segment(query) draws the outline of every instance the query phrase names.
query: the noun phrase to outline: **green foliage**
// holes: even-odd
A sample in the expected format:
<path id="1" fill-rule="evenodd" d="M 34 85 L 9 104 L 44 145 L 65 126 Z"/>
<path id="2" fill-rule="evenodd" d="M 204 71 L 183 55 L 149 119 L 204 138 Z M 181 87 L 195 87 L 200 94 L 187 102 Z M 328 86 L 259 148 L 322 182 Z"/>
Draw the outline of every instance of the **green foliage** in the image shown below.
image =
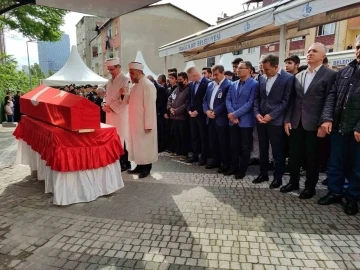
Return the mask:
<path id="1" fill-rule="evenodd" d="M 55 74 L 55 71 L 51 70 L 50 69 L 48 73 L 49 77 Z"/>
<path id="2" fill-rule="evenodd" d="M 19 31 L 25 36 L 31 39 L 46 41 L 57 41 L 61 40 L 62 32 L 59 27 L 64 24 L 64 16 L 69 12 L 62 10 L 35 5 L 25 5 L 12 10 L 1 16 L 0 17 L 0 28 L 2 28 Z M 0 0 L 0 7 L 5 8 L 15 3 L 11 0 Z"/>
<path id="3" fill-rule="evenodd" d="M 31 90 L 30 85 L 29 75 L 22 71 L 17 70 L 17 62 L 12 55 L 0 54 L 0 100 L 2 103 L 7 90 L 11 90 L 15 91 L 15 92 L 19 90 L 25 93 Z M 30 67 L 30 69 L 32 80 L 32 87 L 34 88 L 40 84 L 40 79 L 44 79 L 45 77 L 44 73 L 41 70 L 39 65 L 36 63 Z"/>

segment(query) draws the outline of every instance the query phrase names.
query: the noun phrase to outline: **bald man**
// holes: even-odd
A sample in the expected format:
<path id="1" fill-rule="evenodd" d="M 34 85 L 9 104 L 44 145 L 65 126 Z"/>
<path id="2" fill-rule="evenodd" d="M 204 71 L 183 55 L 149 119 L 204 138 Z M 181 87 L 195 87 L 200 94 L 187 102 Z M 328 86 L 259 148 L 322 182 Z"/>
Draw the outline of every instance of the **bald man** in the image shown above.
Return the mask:
<path id="1" fill-rule="evenodd" d="M 307 60 L 308 68 L 296 75 L 295 84 L 295 91 L 291 98 L 284 122 L 285 131 L 290 138 L 290 155 L 289 159 L 290 181 L 286 186 L 282 187 L 280 191 L 284 193 L 290 192 L 299 189 L 300 169 L 304 156 L 306 164 L 306 177 L 305 188 L 301 193 L 299 199 L 311 199 L 315 194 L 315 188 L 318 181 L 319 173 L 319 147 L 322 139 L 326 136 L 326 132 L 320 126 L 320 119 L 323 112 L 326 99 L 336 78 L 336 72 L 324 66 L 323 61 L 326 56 L 326 47 L 320 43 L 313 43 L 307 51 Z"/>

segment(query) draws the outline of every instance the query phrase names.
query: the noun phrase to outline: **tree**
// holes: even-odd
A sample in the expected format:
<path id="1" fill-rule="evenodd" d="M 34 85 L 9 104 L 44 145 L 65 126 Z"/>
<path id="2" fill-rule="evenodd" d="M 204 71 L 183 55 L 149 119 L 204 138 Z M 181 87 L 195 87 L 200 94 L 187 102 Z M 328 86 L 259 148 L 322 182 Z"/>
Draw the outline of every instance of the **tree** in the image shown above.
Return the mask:
<path id="1" fill-rule="evenodd" d="M 48 73 L 49 77 L 55 74 L 55 71 L 51 70 L 50 69 Z"/>
<path id="2" fill-rule="evenodd" d="M 62 32 L 59 27 L 64 24 L 64 16 L 69 12 L 63 10 L 28 4 L 30 5 L 25 5 L 12 10 L 0 16 L 0 29 L 6 29 L 15 30 L 22 33 L 22 34 L 30 39 L 34 39 L 44 41 L 57 41 L 61 40 Z M 5 8 L 15 3 L 11 0 L 0 0 L 0 8 Z"/>

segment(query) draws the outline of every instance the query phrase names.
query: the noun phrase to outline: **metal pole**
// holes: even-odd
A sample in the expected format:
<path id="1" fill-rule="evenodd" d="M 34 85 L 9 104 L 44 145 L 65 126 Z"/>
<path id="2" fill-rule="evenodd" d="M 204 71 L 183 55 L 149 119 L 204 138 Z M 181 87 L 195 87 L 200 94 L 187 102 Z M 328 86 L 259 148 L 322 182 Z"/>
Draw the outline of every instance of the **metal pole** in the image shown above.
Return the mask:
<path id="1" fill-rule="evenodd" d="M 164 74 L 167 74 L 167 56 L 165 56 L 164 59 Z"/>
<path id="2" fill-rule="evenodd" d="M 29 42 L 31 41 L 26 41 L 27 49 L 28 66 L 29 77 L 30 85 L 30 90 L 32 90 L 32 80 L 30 66 L 29 50 L 28 46 L 28 42 Z"/>
<path id="3" fill-rule="evenodd" d="M 280 35 L 279 52 L 279 64 L 282 65 L 285 59 L 286 53 L 286 25 L 281 25 L 280 30 Z"/>

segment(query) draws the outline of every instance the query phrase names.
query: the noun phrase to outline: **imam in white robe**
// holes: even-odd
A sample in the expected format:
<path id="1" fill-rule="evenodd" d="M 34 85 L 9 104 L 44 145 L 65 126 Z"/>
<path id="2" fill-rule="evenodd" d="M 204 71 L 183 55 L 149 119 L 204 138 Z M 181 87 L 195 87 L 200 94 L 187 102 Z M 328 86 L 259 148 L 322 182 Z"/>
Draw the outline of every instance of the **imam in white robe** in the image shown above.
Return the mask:
<path id="1" fill-rule="evenodd" d="M 129 147 L 127 147 L 129 155 L 129 160 L 133 161 L 138 165 L 152 164 L 158 160 L 157 129 L 156 106 L 156 89 L 153 83 L 144 76 L 144 77 L 140 79 L 138 83 L 134 84 L 131 90 L 129 102 Z M 151 129 L 151 133 L 145 133 L 145 129 Z"/>

